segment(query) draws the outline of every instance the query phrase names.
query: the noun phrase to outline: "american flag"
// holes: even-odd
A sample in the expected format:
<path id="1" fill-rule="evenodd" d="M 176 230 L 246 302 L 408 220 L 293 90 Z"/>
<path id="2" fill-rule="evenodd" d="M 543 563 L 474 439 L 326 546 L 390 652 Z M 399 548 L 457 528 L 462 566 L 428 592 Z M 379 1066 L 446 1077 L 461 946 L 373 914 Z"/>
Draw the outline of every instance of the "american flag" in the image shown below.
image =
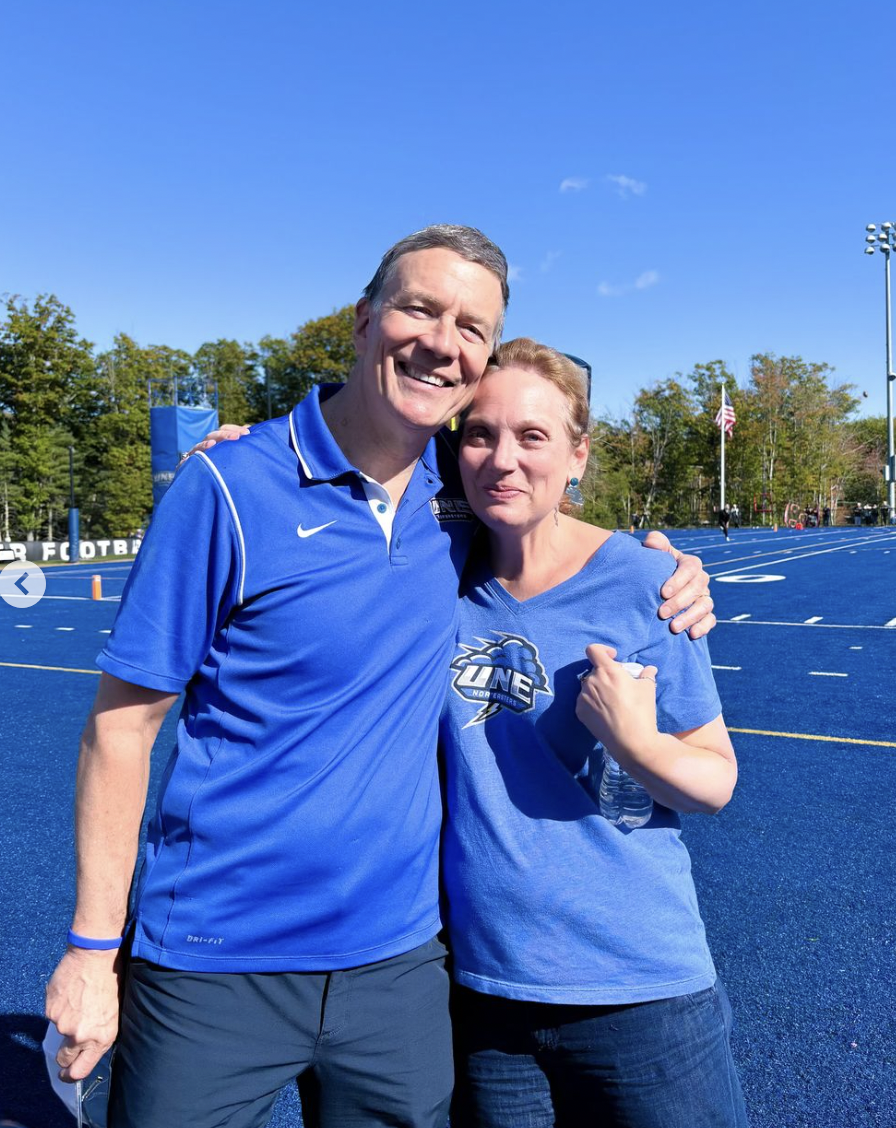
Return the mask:
<path id="1" fill-rule="evenodd" d="M 720 429 L 724 427 L 725 434 L 729 437 L 732 435 L 734 425 L 736 421 L 735 411 L 727 392 L 723 390 L 723 398 L 722 405 L 715 417 L 715 423 Z"/>

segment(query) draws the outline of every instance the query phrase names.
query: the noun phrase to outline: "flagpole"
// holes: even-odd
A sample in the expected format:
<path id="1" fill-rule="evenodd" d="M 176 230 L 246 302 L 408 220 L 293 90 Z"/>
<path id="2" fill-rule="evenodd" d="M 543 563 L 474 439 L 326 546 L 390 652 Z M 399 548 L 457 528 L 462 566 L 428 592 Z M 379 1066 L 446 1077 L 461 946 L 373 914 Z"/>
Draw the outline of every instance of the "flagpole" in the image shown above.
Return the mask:
<path id="1" fill-rule="evenodd" d="M 720 409 L 721 427 L 720 425 L 721 445 L 721 467 L 720 510 L 725 510 L 725 442 L 726 432 L 724 406 L 724 384 L 721 385 Z"/>

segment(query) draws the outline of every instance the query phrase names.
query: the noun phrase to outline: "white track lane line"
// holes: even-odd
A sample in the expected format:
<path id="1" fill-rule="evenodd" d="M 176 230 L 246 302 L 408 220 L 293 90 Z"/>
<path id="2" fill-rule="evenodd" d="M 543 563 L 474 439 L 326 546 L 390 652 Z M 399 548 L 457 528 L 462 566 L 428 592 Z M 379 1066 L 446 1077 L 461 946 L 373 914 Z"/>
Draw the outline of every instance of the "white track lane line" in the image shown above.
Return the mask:
<path id="1" fill-rule="evenodd" d="M 710 578 L 727 575 L 762 567 L 772 567 L 778 564 L 783 564 L 819 555 L 847 550 L 849 545 L 842 545 L 838 547 L 821 549 L 787 557 L 781 557 L 779 552 L 777 560 L 768 560 L 726 572 L 711 573 Z M 875 543 L 870 540 L 864 543 Z M 851 554 L 856 550 L 849 549 Z"/>
<path id="2" fill-rule="evenodd" d="M 737 622 L 746 625 L 767 625 L 787 627 L 798 627 L 812 630 L 821 629 L 876 630 L 890 630 L 894 628 L 881 625 L 865 624 L 846 624 L 824 623 L 807 624 L 796 621 L 766 621 L 735 618 L 737 619 L 717 620 L 718 623 L 732 623 Z"/>

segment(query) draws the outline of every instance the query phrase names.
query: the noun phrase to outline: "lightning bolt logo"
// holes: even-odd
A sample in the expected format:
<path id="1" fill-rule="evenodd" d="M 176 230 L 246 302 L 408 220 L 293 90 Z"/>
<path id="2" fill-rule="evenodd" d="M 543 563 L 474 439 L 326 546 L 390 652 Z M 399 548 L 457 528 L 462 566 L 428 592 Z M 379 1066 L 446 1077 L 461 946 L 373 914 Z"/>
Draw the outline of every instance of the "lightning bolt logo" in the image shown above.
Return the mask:
<path id="1" fill-rule="evenodd" d="M 465 700 L 482 706 L 464 728 L 479 725 L 505 709 L 520 714 L 534 709 L 537 693 L 552 695 L 545 669 L 539 657 L 537 647 L 523 636 L 495 631 L 492 639 L 476 637 L 477 646 L 459 643 L 461 652 L 451 664 L 453 690 Z"/>

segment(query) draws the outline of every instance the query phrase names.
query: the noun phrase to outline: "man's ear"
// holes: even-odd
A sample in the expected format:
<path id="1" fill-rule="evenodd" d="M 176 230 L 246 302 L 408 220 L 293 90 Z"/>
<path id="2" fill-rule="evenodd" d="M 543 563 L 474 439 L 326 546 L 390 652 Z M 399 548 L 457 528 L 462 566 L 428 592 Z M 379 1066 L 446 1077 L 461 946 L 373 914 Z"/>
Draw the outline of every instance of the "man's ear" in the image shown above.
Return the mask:
<path id="1" fill-rule="evenodd" d="M 366 298 L 361 298 L 356 305 L 353 332 L 353 343 L 358 356 L 362 356 L 366 348 L 367 332 L 369 327 L 371 315 L 370 301 Z"/>

